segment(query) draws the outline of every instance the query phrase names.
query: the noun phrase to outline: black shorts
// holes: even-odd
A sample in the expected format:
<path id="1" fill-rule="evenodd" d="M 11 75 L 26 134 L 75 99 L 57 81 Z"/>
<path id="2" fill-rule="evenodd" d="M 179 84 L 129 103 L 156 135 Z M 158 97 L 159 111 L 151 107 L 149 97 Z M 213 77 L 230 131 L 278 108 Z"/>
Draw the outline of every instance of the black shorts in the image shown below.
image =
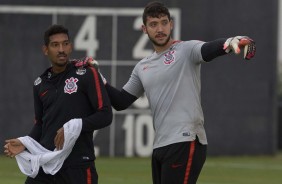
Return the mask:
<path id="1" fill-rule="evenodd" d="M 81 166 L 69 167 L 62 169 L 57 173 L 55 175 L 45 174 L 42 168 L 40 168 L 38 175 L 34 178 L 32 178 L 28 177 L 25 182 L 25 184 L 98 184 L 98 177 L 95 166 L 94 161 L 93 164 L 85 166 Z"/>
<path id="2" fill-rule="evenodd" d="M 177 143 L 162 147 L 154 149 L 152 157 L 152 170 L 153 184 L 196 184 L 199 175 L 204 164 L 206 159 L 207 149 L 207 145 L 203 145 L 197 140 L 190 142 L 183 142 Z"/>

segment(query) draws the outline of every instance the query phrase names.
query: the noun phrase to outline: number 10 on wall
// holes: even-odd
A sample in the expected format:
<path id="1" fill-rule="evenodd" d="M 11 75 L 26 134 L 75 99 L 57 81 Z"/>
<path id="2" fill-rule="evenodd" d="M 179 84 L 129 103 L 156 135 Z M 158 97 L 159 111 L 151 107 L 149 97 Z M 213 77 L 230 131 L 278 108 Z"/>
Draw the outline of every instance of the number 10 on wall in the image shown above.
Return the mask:
<path id="1" fill-rule="evenodd" d="M 152 152 L 152 148 L 154 139 L 154 131 L 152 121 L 152 117 L 149 115 L 139 115 L 135 116 L 131 114 L 127 115 L 126 114 L 125 120 L 122 127 L 124 129 L 125 133 L 125 155 L 126 157 L 130 157 L 135 156 L 134 153 L 137 156 L 144 157 L 150 156 Z"/>

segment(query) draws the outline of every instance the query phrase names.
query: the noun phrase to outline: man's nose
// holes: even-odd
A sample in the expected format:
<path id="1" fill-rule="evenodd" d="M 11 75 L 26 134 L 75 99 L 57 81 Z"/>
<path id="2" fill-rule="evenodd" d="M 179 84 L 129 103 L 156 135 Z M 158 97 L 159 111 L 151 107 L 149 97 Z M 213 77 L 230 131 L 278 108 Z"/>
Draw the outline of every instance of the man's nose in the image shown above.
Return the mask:
<path id="1" fill-rule="evenodd" d="M 57 51 L 61 52 L 64 52 L 64 48 L 63 44 L 60 44 L 59 46 L 59 50 Z"/>
<path id="2" fill-rule="evenodd" d="M 163 32 L 164 29 L 162 25 L 160 23 L 157 27 L 157 32 Z"/>

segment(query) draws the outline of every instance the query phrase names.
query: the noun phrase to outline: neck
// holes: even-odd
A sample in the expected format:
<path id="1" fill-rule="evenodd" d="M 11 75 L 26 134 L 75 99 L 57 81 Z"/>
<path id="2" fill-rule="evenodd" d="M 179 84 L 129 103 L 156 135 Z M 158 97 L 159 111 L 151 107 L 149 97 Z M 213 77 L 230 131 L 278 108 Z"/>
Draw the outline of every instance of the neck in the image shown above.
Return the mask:
<path id="1" fill-rule="evenodd" d="M 64 66 L 52 66 L 52 69 L 51 69 L 53 73 L 57 74 L 62 72 L 65 71 L 66 67 L 66 65 Z"/>
<path id="2" fill-rule="evenodd" d="M 153 45 L 154 49 L 156 52 L 156 53 L 160 53 L 168 49 L 174 42 L 173 38 L 172 40 L 171 38 L 167 43 L 166 45 L 160 46 L 157 45 Z"/>

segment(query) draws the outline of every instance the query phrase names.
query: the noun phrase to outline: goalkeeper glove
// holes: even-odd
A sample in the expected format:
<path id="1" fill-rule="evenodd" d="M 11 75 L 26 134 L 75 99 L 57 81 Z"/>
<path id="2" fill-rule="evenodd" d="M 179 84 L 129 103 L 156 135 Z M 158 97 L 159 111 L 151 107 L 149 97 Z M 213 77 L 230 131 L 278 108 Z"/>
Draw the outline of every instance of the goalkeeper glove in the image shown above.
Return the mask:
<path id="1" fill-rule="evenodd" d="M 82 67 L 88 66 L 92 66 L 98 70 L 98 62 L 94 59 L 91 57 L 85 57 L 81 59 L 73 59 L 69 61 L 77 67 L 77 68 Z"/>
<path id="2" fill-rule="evenodd" d="M 95 67 L 98 71 L 104 84 L 105 86 L 107 82 L 107 81 L 105 77 L 104 77 L 100 71 L 99 66 L 99 65 L 98 61 L 97 61 L 91 57 L 89 57 L 86 62 L 87 62 L 88 65 L 91 66 Z"/>
<path id="3" fill-rule="evenodd" d="M 248 37 L 246 36 L 238 36 L 234 37 L 228 38 L 224 44 L 223 48 L 227 54 L 228 53 L 231 51 L 232 51 L 236 54 L 238 54 L 240 53 L 242 48 L 244 48 L 244 59 L 249 60 L 254 57 L 256 50 L 256 46 L 254 41 Z"/>
<path id="4" fill-rule="evenodd" d="M 78 59 L 73 59 L 69 61 L 76 66 L 78 68 L 82 67 L 91 66 L 97 69 L 98 73 L 99 73 L 104 84 L 104 86 L 107 82 L 106 78 L 102 75 L 99 69 L 99 65 L 98 61 L 97 61 L 91 57 L 84 57 L 86 58 Z"/>

